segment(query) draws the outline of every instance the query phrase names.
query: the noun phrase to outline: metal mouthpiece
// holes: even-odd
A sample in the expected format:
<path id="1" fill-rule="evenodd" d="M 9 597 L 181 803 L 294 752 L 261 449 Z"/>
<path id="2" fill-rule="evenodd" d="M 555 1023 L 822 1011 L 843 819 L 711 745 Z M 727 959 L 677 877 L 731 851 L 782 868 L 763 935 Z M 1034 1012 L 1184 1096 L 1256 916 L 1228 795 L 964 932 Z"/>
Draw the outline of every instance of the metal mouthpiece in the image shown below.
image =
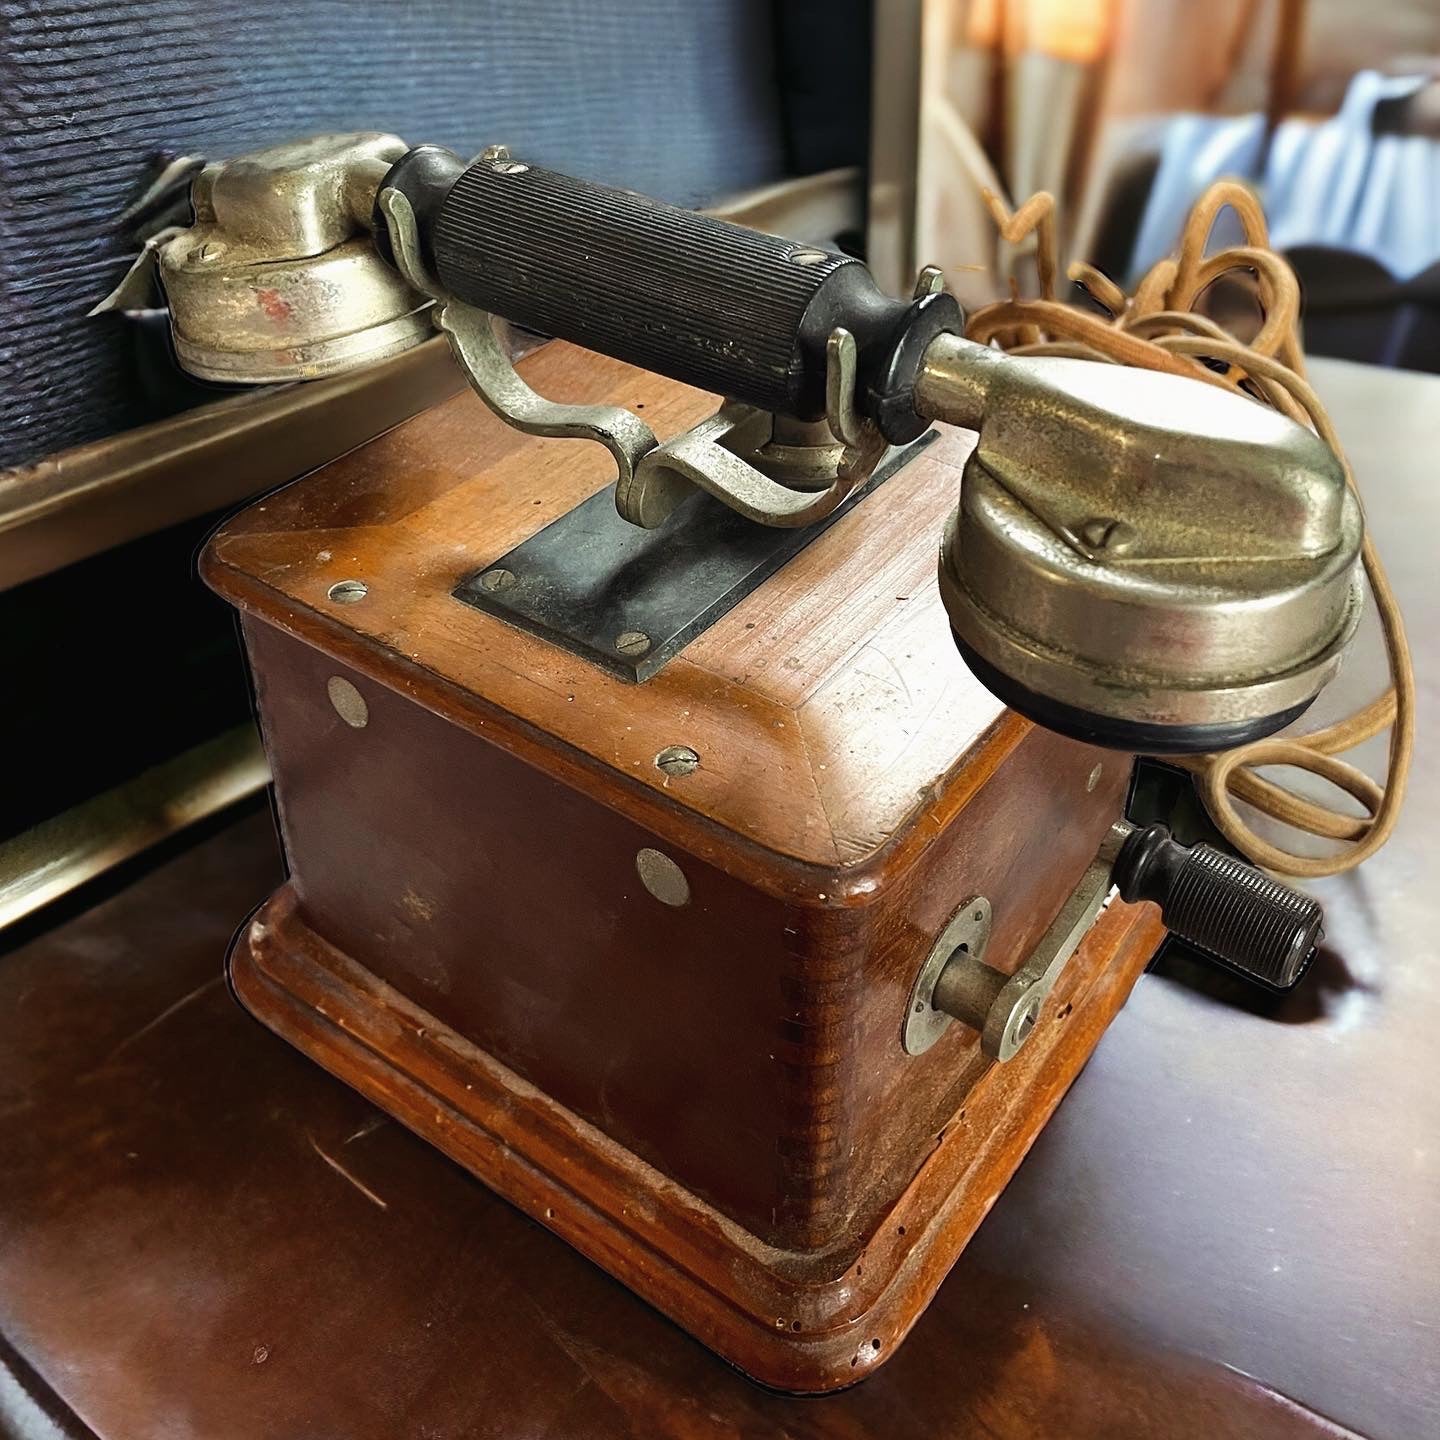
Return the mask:
<path id="1" fill-rule="evenodd" d="M 323 135 L 206 166 L 193 183 L 195 225 L 159 249 L 159 271 L 171 312 L 177 355 L 185 369 L 201 378 L 236 383 L 266 383 L 322 376 L 397 354 L 432 335 L 428 297 L 419 294 L 375 251 L 370 221 L 380 180 L 408 147 L 398 137 L 374 133 Z"/>

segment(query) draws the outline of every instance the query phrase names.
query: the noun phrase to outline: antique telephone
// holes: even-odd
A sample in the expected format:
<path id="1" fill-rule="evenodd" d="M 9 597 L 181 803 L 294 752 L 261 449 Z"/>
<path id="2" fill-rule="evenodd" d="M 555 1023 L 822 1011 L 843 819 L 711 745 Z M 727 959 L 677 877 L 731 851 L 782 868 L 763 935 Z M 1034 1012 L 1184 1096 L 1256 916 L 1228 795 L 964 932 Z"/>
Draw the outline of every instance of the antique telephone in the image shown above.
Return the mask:
<path id="1" fill-rule="evenodd" d="M 981 434 L 941 550 L 941 590 L 961 655 L 992 692 L 1041 725 L 1106 746 L 1161 754 L 1218 750 L 1272 733 L 1300 715 L 1335 672 L 1358 619 L 1361 513 L 1330 450 L 1311 432 L 1275 413 L 1179 378 L 1073 361 L 1013 359 L 963 340 L 958 305 L 926 271 L 909 301 L 884 297 L 861 262 L 535 168 L 494 147 L 469 166 L 437 146 L 408 149 L 394 136 L 328 136 L 206 167 L 194 186 L 196 225 L 158 254 L 181 363 L 202 379 L 261 383 L 315 377 L 400 352 L 442 327 L 474 388 L 502 420 L 530 433 L 596 439 L 616 457 L 616 508 L 632 525 L 655 527 L 696 487 L 758 524 L 797 528 L 827 518 L 870 479 L 889 447 L 913 443 L 937 418 Z M 663 446 L 633 412 L 566 405 L 536 396 L 512 368 L 493 316 L 630 361 L 728 397 L 714 417 Z M 1262 977 L 1290 984 L 1310 947 L 1297 947 Z"/>
<path id="2" fill-rule="evenodd" d="M 591 501 L 460 580 L 453 598 L 587 657 L 601 685 L 648 683 L 669 660 L 834 520 L 885 505 L 892 474 L 919 456 L 933 421 L 979 431 L 940 549 L 939 590 L 960 655 L 987 690 L 1069 746 L 1168 754 L 1219 751 L 1272 733 L 1301 714 L 1336 671 L 1359 617 L 1362 516 L 1333 453 L 1310 431 L 1272 411 L 1182 377 L 1059 358 L 1013 358 L 963 339 L 960 308 L 928 269 L 908 299 L 885 297 L 860 261 L 533 167 L 495 146 L 469 166 L 449 152 L 380 135 L 328 136 L 205 167 L 194 184 L 195 225 L 154 248 L 181 363 L 201 378 L 257 384 L 318 376 L 399 353 L 442 328 L 473 387 L 501 420 L 530 436 L 593 439 L 610 451 L 617 474 L 606 520 Z M 905 941 L 905 969 L 849 1001 L 843 1028 L 864 1032 L 878 990 L 896 991 L 894 1042 L 910 1058 L 927 1053 L 959 1019 L 988 1063 L 1009 1062 L 1032 1040 L 1045 1003 L 1112 896 L 1159 902 L 1167 926 L 1252 980 L 1282 990 L 1301 977 L 1322 931 L 1319 905 L 1231 856 L 1112 818 L 1048 928 L 1002 967 L 989 963 L 992 901 L 970 895 L 938 933 Z M 724 1291 L 747 1323 L 625 1258 L 589 1224 L 558 1229 L 758 1378 L 793 1389 L 831 1389 L 878 1360 L 883 1341 L 851 1343 L 881 1321 L 899 1338 L 948 1266 L 903 1245 L 892 1257 L 891 1285 L 862 1306 L 854 1255 L 825 1277 L 828 1311 L 795 1256 L 823 1269 L 862 1214 L 918 1204 L 936 1257 L 952 1256 L 970 1229 L 938 1225 L 980 1182 L 960 1177 L 922 1202 L 878 1161 L 844 1180 L 847 1198 L 789 1225 L 792 1190 L 770 1207 L 774 1231 L 726 1244 L 771 1288 L 764 1304 Z M 725 398 L 713 414 L 664 443 L 633 408 L 567 403 L 539 395 L 515 369 L 497 318 Z M 242 999 L 318 1058 L 367 1089 L 295 1005 L 325 1009 L 311 975 L 285 968 L 333 943 L 298 867 L 294 893 L 241 941 Z M 244 609 L 348 664 L 357 653 L 331 604 L 315 628 L 261 592 L 261 570 L 212 558 L 207 578 Z M 391 1072 L 421 1065 L 371 1037 L 391 1079 L 366 1090 L 536 1214 L 541 1202 L 454 1138 L 455 1125 L 399 1101 Z M 682 616 L 618 629 L 608 598 L 669 564 L 684 571 Z M 664 907 L 691 904 L 692 881 L 664 846 L 644 844 L 634 858 L 643 889 Z M 813 968 L 841 942 L 829 913 L 785 928 Z M 348 671 L 328 678 L 329 701 L 346 726 L 366 727 L 372 706 Z M 688 1251 L 719 1222 L 694 1221 L 655 1244 L 678 1274 L 705 1269 Z M 684 1149 L 630 1128 L 632 1149 L 675 1176 L 685 1170 Z M 283 758 L 275 778 L 290 848 L 302 849 L 302 801 L 290 802 Z M 805 1133 L 807 1147 L 842 1122 L 807 1088 Z M 273 674 L 260 687 L 268 739 L 287 723 Z M 390 630 L 367 639 L 391 647 L 394 686 L 415 689 Z M 334 604 L 366 597 L 366 584 L 346 580 L 324 592 Z M 683 776 L 700 758 L 683 746 L 656 767 Z M 578 1081 L 567 1103 L 584 1118 L 597 1114 Z M 924 1104 L 945 1115 L 943 1076 Z M 558 593 L 580 571 L 584 603 Z M 662 537 L 661 548 L 634 552 L 647 530 Z M 1084 760 L 1092 792 L 1104 765 Z M 372 1009 L 387 1002 L 354 979 Z M 891 941 L 856 949 L 871 962 Z M 778 1320 L 757 1321 L 786 1295 Z"/>

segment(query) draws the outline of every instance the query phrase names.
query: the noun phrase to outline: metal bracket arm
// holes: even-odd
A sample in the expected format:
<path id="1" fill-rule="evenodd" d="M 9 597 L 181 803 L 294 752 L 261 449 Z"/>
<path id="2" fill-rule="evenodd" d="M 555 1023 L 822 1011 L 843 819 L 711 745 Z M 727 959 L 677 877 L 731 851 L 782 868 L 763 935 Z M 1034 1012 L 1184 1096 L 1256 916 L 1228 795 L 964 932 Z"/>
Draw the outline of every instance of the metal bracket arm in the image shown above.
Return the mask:
<path id="1" fill-rule="evenodd" d="M 1113 888 L 1114 864 L 1132 828 L 1123 822 L 1111 826 L 1096 855 L 1030 955 L 1010 976 L 983 962 L 983 944 L 948 945 L 950 926 L 917 978 L 907 1014 L 905 1046 L 909 1054 L 922 1053 L 943 1031 L 946 1022 L 935 1023 L 941 1015 L 956 1019 L 980 1033 L 982 1052 L 1001 1063 L 1012 1058 L 1029 1039 L 1041 1010 L 1058 977 L 1101 912 Z M 970 900 L 962 911 L 979 915 L 982 904 L 988 918 L 988 906 L 981 900 Z"/>
<path id="2" fill-rule="evenodd" d="M 708 493 L 748 519 L 771 527 L 800 528 L 829 516 L 871 477 L 889 449 L 877 426 L 856 412 L 857 350 L 853 335 L 837 327 L 827 345 L 826 423 L 837 444 L 816 446 L 802 476 L 789 474 L 780 449 L 770 445 L 774 416 L 752 407 L 727 402 L 710 418 L 662 446 L 649 426 L 633 413 L 618 406 L 561 404 L 537 394 L 515 371 L 493 315 L 448 296 L 423 262 L 413 206 L 398 189 L 385 188 L 378 197 L 398 269 L 411 286 L 435 299 L 435 323 L 447 334 L 457 360 L 475 390 L 499 419 L 529 434 L 590 439 L 607 446 L 617 464 L 616 507 L 623 518 L 645 529 L 655 528 L 697 488 Z M 919 282 L 928 294 L 935 282 L 927 271 Z M 490 158 L 507 158 L 497 146 Z"/>
<path id="3" fill-rule="evenodd" d="M 397 189 L 385 188 L 377 199 L 387 224 L 397 268 L 413 287 L 435 298 L 434 323 L 447 334 L 456 359 L 476 392 L 498 417 L 519 430 L 547 437 L 586 438 L 604 444 L 616 461 L 619 486 L 629 486 L 643 457 L 659 443 L 651 428 L 631 412 L 619 406 L 559 404 L 536 393 L 517 373 L 490 313 L 452 301 L 429 274 L 422 260 L 414 212 L 409 200 Z"/>

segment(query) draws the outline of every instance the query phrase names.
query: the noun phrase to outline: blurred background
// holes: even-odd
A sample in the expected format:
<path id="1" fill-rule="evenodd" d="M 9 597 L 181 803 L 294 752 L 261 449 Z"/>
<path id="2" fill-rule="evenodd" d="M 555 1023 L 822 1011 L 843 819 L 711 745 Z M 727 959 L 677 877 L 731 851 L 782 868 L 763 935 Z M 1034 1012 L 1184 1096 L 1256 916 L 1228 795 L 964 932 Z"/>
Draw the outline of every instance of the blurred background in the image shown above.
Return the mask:
<path id="1" fill-rule="evenodd" d="M 865 255 L 887 288 L 906 291 L 921 264 L 939 264 L 967 306 L 1035 288 L 1031 243 L 1003 244 L 981 197 L 986 188 L 1016 205 L 1041 188 L 1056 195 L 1061 262 L 1088 259 L 1127 286 L 1175 244 L 1186 209 L 1214 178 L 1239 175 L 1257 188 L 1305 290 L 1308 351 L 1381 366 L 1440 370 L 1436 323 L 1440 242 L 1440 10 L 1432 0 L 740 0 L 530 0 L 424 0 L 402 7 L 333 0 L 70 0 L 0 0 L 0 270 L 5 376 L 0 391 L 0 621 L 7 679 L 0 743 L 10 757 L 0 807 L 0 925 L 23 917 L 124 857 L 262 787 L 265 777 L 229 612 L 193 579 L 193 552 L 221 515 L 455 392 L 462 383 L 439 340 L 366 372 L 305 385 L 230 392 L 183 378 L 171 359 L 163 300 L 145 273 L 146 246 L 186 219 L 188 183 L 202 162 L 323 130 L 377 129 L 471 153 L 499 141 L 527 159 Z"/>
<path id="2" fill-rule="evenodd" d="M 1003 242 L 983 192 L 1014 208 L 1041 189 L 1054 194 L 1061 301 L 1091 306 L 1065 267 L 1089 260 L 1128 291 L 1176 242 L 1190 205 L 1220 176 L 1250 183 L 1303 286 L 1309 371 L 1349 450 L 1422 660 L 1420 706 L 1440 707 L 1427 645 L 1440 500 L 1430 475 L 1439 426 L 1440 279 L 1440 0 L 285 0 L 0 0 L 0 952 L 8 1028 L 0 1029 L 0 1150 L 23 1134 L 29 1165 L 1 1161 L 0 1264 L 0 1435 L 91 1435 L 49 1392 L 135 1407 L 127 1434 L 190 1434 L 192 1376 L 228 1366 L 236 1426 L 249 1422 L 272 1331 L 220 1359 L 222 1339 L 277 1303 L 267 1255 L 247 1256 L 229 1293 L 214 1278 L 251 1231 L 230 1218 L 262 1215 L 287 1266 L 296 1190 L 269 1192 L 245 1135 L 287 1135 L 307 1167 L 330 1159 L 299 1136 L 310 1067 L 287 1053 L 266 1061 L 220 986 L 223 941 L 280 865 L 260 794 L 268 781 L 232 611 L 195 578 L 195 553 L 221 518 L 464 388 L 441 337 L 370 369 L 303 384 L 226 390 L 181 375 L 146 256 L 188 212 L 189 182 L 205 162 L 325 131 L 381 130 L 471 155 L 502 142 L 518 157 L 862 255 L 896 294 L 933 263 L 969 309 L 1038 290 L 1034 237 Z M 842 1400 L 793 1403 L 753 1391 L 640 1306 L 624 1309 L 588 1264 L 547 1273 L 544 1232 L 498 1202 L 451 1232 L 433 1217 L 478 1198 L 384 1131 L 406 1185 L 389 1219 L 424 1236 L 373 1269 L 363 1221 L 323 1267 L 338 1313 L 392 1341 L 365 1297 L 412 1263 L 437 1276 L 446 1317 L 481 1314 L 475 1351 L 453 1376 L 431 1366 L 416 1311 L 383 1366 L 349 1356 L 356 1414 L 376 1392 L 513 1401 L 530 1434 L 562 1434 L 582 1391 L 633 1434 L 1132 1436 L 1173 1407 L 1170 1431 L 1200 1435 L 1440 1436 L 1435 1031 L 1439 996 L 1431 816 L 1440 770 L 1423 711 L 1406 821 L 1381 857 L 1322 884 L 1328 941 L 1305 987 L 1275 1007 L 1183 970 L 1140 986 L 895 1367 Z M 1387 669 L 1372 605 L 1341 679 L 1308 714 L 1307 729 L 1381 693 Z M 513 1365 L 480 1273 L 517 1299 L 516 1323 L 544 1334 L 544 1384 Z M 208 1322 L 166 1354 L 154 1317 L 204 1311 Z M 1383 736 L 1350 757 L 1383 774 Z M 200 1184 L 193 1156 L 230 1157 Z M 158 1411 L 147 1388 L 161 1373 L 174 1388 Z"/>
<path id="3" fill-rule="evenodd" d="M 944 265 L 958 294 L 975 304 L 995 297 L 1013 275 L 1025 292 L 1023 259 L 998 242 L 980 193 L 989 187 L 1018 204 L 1038 190 L 1057 198 L 1063 258 L 1089 260 L 1127 288 L 1175 245 L 1185 213 L 1211 181 L 1239 178 L 1256 187 L 1270 219 L 1272 244 L 1290 257 L 1305 290 L 1307 351 L 1423 370 L 1440 366 L 1434 326 L 1440 219 L 1440 9 L 1425 0 L 1206 0 L 928 0 L 911 11 L 906 41 L 919 59 L 902 58 L 900 37 L 878 28 L 877 49 L 897 51 L 877 93 L 870 244 L 875 257 L 898 274 L 918 260 Z M 918 75 L 916 102 L 893 110 L 885 99 L 906 69 Z M 917 112 L 912 152 L 902 159 L 902 112 Z M 1238 228 L 1214 243 L 1238 240 Z"/>

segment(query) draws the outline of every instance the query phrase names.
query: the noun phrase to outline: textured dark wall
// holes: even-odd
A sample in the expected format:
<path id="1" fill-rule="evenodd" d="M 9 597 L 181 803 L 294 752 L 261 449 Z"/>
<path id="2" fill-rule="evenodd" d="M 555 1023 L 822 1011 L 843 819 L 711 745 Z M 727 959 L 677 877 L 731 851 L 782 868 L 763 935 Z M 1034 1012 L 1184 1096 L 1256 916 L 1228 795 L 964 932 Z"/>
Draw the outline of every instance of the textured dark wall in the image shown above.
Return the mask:
<path id="1" fill-rule="evenodd" d="M 776 65 L 789 170 L 798 174 L 866 163 L 870 136 L 873 0 L 775 0 Z"/>
<path id="2" fill-rule="evenodd" d="M 331 0 L 0 0 L 0 467 L 24 462 L 150 419 L 124 320 L 83 316 L 117 281 L 135 248 L 114 223 L 165 154 L 219 158 L 264 144 L 326 130 L 378 129 L 472 153 L 497 140 L 540 163 L 692 204 L 778 177 L 786 168 L 773 61 L 775 22 L 769 0 L 423 0 L 410 4 Z"/>

